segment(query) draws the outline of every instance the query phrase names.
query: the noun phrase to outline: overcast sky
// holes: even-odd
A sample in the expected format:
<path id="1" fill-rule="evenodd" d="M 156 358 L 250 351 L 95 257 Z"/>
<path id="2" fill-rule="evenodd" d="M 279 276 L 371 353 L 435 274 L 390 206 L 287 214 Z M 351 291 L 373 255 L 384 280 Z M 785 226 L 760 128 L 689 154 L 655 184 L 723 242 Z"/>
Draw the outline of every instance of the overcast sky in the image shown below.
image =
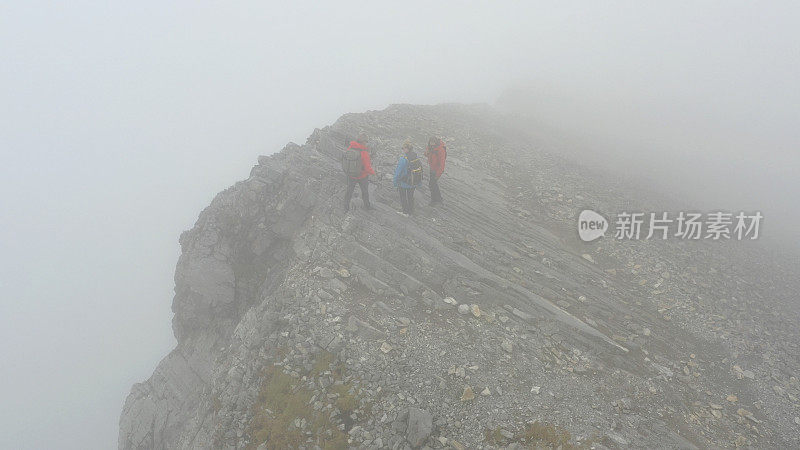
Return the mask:
<path id="1" fill-rule="evenodd" d="M 786 211 L 796 207 L 800 105 L 797 2 L 665 2 L 659 7 L 650 2 L 493 2 L 428 5 L 405 1 L 391 8 L 377 4 L 337 2 L 335 6 L 289 2 L 62 2 L 19 1 L 0 4 L 0 393 L 0 448 L 108 449 L 116 446 L 118 417 L 131 384 L 145 379 L 174 344 L 170 326 L 173 273 L 179 250 L 177 240 L 217 192 L 246 176 L 257 155 L 272 153 L 289 141 L 302 143 L 313 128 L 330 124 L 342 113 L 382 108 L 392 103 L 493 102 L 505 89 L 523 86 L 543 98 L 537 113 L 560 127 L 646 151 L 652 149 L 681 168 L 699 155 L 703 165 L 747 178 L 740 183 L 759 187 L 747 204 Z M 642 170 L 654 159 L 638 153 Z M 728 155 L 734 162 L 717 166 Z"/>

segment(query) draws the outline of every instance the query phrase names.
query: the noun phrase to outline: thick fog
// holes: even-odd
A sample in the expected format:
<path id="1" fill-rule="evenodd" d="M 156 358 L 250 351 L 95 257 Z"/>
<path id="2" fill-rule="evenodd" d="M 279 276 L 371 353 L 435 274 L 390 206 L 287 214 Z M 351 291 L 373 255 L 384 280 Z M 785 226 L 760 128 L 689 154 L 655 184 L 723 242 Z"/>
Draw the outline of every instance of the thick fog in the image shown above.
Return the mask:
<path id="1" fill-rule="evenodd" d="M 217 192 L 246 176 L 257 155 L 278 151 L 288 140 L 302 143 L 313 128 L 331 123 L 342 113 L 382 108 L 391 103 L 494 102 L 502 95 L 530 123 L 548 127 L 591 154 L 590 162 L 639 172 L 671 188 L 692 191 L 706 207 L 762 209 L 767 223 L 788 231 L 800 218 L 796 209 L 800 105 L 799 12 L 797 2 L 662 2 L 662 6 L 644 6 L 634 2 L 484 3 L 479 4 L 403 2 L 391 7 L 370 3 L 302 4 L 295 2 L 46 2 L 7 2 L 0 7 L 0 184 L 0 394 L 0 448 L 115 448 L 118 417 L 131 384 L 148 378 L 159 359 L 175 345 L 170 326 L 173 272 L 179 251 L 177 240 Z"/>

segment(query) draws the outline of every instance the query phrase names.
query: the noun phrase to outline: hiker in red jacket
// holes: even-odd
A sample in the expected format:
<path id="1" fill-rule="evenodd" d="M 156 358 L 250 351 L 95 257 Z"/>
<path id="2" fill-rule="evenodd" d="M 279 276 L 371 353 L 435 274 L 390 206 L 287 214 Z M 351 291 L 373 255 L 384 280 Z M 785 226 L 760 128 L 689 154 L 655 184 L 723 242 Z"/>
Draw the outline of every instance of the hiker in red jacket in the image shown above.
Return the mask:
<path id="1" fill-rule="evenodd" d="M 347 177 L 347 187 L 344 204 L 344 210 L 349 212 L 351 199 L 356 184 L 359 184 L 365 209 L 372 209 L 369 201 L 368 184 L 368 175 L 375 175 L 375 172 L 371 165 L 370 155 L 366 146 L 368 140 L 366 134 L 360 133 L 355 141 L 351 141 L 344 153 L 342 162 L 343 168 Z"/>
<path id="2" fill-rule="evenodd" d="M 435 137 L 430 137 L 425 153 L 430 169 L 429 187 L 431 194 L 431 205 L 443 204 L 443 200 L 440 191 L 438 180 L 444 171 L 446 156 L 446 147 L 443 141 L 439 138 Z"/>

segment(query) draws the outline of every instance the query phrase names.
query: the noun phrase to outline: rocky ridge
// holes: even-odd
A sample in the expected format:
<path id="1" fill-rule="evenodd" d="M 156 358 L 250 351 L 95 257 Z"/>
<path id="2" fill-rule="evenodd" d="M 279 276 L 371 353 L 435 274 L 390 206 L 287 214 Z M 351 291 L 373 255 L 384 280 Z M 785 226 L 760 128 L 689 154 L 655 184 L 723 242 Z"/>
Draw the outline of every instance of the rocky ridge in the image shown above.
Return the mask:
<path id="1" fill-rule="evenodd" d="M 133 387 L 120 418 L 119 448 L 515 448 L 546 446 L 706 448 L 751 446 L 788 448 L 800 446 L 800 397 L 796 266 L 784 264 L 758 246 L 732 248 L 696 242 L 602 240 L 585 245 L 576 238 L 575 217 L 584 205 L 599 211 L 663 210 L 540 148 L 535 140 L 506 127 L 504 118 L 485 106 L 451 105 L 425 106 L 396 105 L 381 111 L 345 115 L 330 127 L 316 130 L 304 145 L 288 144 L 280 153 L 261 157 L 247 179 L 220 193 L 180 240 L 182 252 L 176 269 L 173 328 L 179 345 L 163 359 L 150 379 Z M 441 182 L 446 208 L 419 207 L 415 217 L 402 217 L 390 177 L 401 143 L 409 137 L 421 147 L 429 134 L 444 135 L 449 147 L 447 171 Z M 375 210 L 342 212 L 344 183 L 337 163 L 347 137 L 367 131 L 379 176 L 369 184 Z M 428 191 L 424 187 L 416 196 L 421 206 Z"/>

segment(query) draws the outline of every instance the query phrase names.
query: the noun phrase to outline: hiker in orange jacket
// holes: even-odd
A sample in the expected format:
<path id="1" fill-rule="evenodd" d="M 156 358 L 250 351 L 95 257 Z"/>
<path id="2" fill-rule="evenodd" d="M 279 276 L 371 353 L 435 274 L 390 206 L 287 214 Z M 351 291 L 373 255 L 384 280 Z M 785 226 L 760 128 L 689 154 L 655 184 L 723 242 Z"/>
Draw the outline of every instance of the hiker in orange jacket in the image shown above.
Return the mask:
<path id="1" fill-rule="evenodd" d="M 371 165 L 370 155 L 366 146 L 368 139 L 365 133 L 360 133 L 356 139 L 350 142 L 345 152 L 360 152 L 360 171 L 356 176 L 356 172 L 352 172 L 348 173 L 348 169 L 344 169 L 347 176 L 347 186 L 344 203 L 344 210 L 349 212 L 351 200 L 356 184 L 359 184 L 365 209 L 372 209 L 369 201 L 368 180 L 368 175 L 375 175 L 375 172 Z"/>
<path id="2" fill-rule="evenodd" d="M 430 169 L 429 187 L 431 194 L 431 205 L 443 204 L 443 201 L 438 183 L 438 179 L 442 174 L 444 170 L 446 157 L 446 147 L 443 141 L 439 138 L 435 137 L 430 137 L 425 153 Z"/>

